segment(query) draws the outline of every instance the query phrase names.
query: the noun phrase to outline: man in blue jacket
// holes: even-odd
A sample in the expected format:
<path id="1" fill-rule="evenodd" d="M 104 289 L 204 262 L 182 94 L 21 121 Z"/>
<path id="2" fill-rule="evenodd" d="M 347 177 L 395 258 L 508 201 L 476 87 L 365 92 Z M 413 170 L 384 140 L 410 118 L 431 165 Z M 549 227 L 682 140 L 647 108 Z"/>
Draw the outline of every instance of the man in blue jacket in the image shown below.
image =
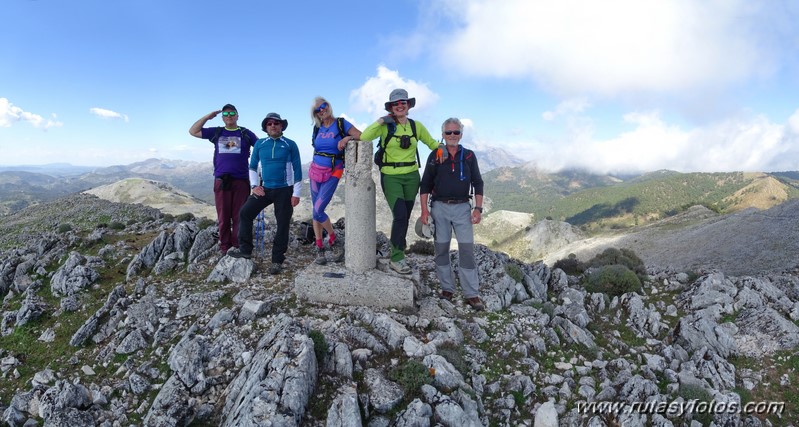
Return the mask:
<path id="1" fill-rule="evenodd" d="M 299 203 L 302 181 L 301 160 L 297 144 L 282 135 L 289 122 L 276 113 L 268 113 L 262 124 L 262 129 L 268 134 L 267 138 L 259 139 L 254 145 L 249 165 L 249 178 L 251 189 L 251 194 L 240 211 L 240 223 L 238 236 L 239 248 L 233 248 L 228 251 L 229 256 L 240 258 L 251 258 L 253 247 L 253 221 L 263 209 L 274 203 L 277 230 L 272 248 L 270 274 L 280 274 L 289 242 L 289 227 L 294 208 Z M 261 178 L 257 173 L 259 161 L 261 168 Z"/>

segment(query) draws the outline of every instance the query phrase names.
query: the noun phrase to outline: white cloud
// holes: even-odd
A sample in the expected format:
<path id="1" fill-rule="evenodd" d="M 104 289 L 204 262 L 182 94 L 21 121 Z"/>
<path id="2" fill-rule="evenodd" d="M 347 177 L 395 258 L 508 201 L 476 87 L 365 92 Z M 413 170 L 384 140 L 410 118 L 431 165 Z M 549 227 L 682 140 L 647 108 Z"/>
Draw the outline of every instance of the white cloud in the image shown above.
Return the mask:
<path id="1" fill-rule="evenodd" d="M 56 115 L 52 114 L 50 119 L 46 119 L 39 115 L 25 111 L 14 105 L 6 98 L 0 98 L 0 127 L 11 127 L 15 122 L 24 121 L 30 123 L 32 126 L 46 130 L 52 127 L 61 127 L 64 123 L 57 121 Z"/>
<path id="2" fill-rule="evenodd" d="M 781 64 L 774 51 L 785 37 L 781 32 L 792 31 L 795 40 L 797 30 L 770 24 L 780 10 L 795 14 L 777 2 L 749 2 L 744 0 L 712 1 L 681 0 L 665 1 L 618 0 L 602 1 L 565 0 L 556 2 L 521 0 L 451 0 L 440 3 L 438 12 L 447 15 L 456 28 L 448 34 L 430 35 L 439 45 L 433 56 L 447 61 L 446 67 L 479 76 L 502 78 L 529 78 L 562 94 L 637 95 L 641 93 L 690 93 L 694 90 L 719 88 L 757 76 L 770 74 Z"/>
<path id="3" fill-rule="evenodd" d="M 350 101 L 355 111 L 365 111 L 376 118 L 386 114 L 385 105 L 392 90 L 399 88 L 407 90 L 410 97 L 416 99 L 415 108 L 425 109 L 436 103 L 439 97 L 423 83 L 401 77 L 398 71 L 391 70 L 380 64 L 377 69 L 377 75 L 369 78 L 363 85 L 350 93 Z"/>
<path id="4" fill-rule="evenodd" d="M 591 106 L 588 100 L 583 97 L 578 98 L 574 98 L 563 101 L 557 105 L 554 111 L 547 111 L 542 114 L 542 118 L 547 121 L 552 121 L 558 116 L 566 114 L 567 115 L 582 113 L 586 109 Z"/>
<path id="5" fill-rule="evenodd" d="M 658 112 L 635 112 L 626 114 L 623 119 L 634 127 L 630 130 L 610 139 L 596 139 L 591 129 L 574 129 L 570 140 L 563 143 L 548 145 L 537 143 L 519 143 L 515 145 L 514 153 L 525 153 L 527 158 L 534 158 L 539 165 L 552 171 L 567 168 L 584 168 L 598 173 L 619 172 L 640 172 L 667 169 L 685 172 L 704 171 L 764 171 L 799 170 L 799 110 L 797 110 L 785 125 L 775 124 L 762 115 L 747 117 L 730 118 L 701 127 L 687 130 L 664 122 Z"/>
<path id="6" fill-rule="evenodd" d="M 101 108 L 94 107 L 89 109 L 90 113 L 102 118 L 109 119 L 121 119 L 126 122 L 130 122 L 128 116 L 109 110 Z"/>

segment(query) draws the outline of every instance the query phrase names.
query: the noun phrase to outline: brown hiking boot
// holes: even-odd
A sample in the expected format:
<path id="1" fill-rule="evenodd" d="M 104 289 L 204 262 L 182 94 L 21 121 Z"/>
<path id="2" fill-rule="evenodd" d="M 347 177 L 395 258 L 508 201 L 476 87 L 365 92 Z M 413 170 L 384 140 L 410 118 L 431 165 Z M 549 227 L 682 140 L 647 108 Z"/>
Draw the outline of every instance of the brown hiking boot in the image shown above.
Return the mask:
<path id="1" fill-rule="evenodd" d="M 453 297 L 453 292 L 447 291 L 442 291 L 439 296 L 441 299 L 445 299 L 446 300 L 451 301 Z"/>
<path id="2" fill-rule="evenodd" d="M 480 298 L 475 296 L 470 298 L 466 299 L 466 303 L 471 306 L 471 307 L 477 311 L 481 311 L 485 309 L 485 305 L 481 302 Z"/>

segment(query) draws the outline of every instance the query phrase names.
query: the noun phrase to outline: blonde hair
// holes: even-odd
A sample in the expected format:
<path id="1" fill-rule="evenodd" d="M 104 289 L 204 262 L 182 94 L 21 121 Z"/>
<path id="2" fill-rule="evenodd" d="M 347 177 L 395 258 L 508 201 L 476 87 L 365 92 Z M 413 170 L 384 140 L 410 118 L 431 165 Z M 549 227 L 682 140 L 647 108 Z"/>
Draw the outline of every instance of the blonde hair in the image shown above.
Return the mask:
<path id="1" fill-rule="evenodd" d="M 321 127 L 321 121 L 318 117 L 314 110 L 317 108 L 317 104 L 321 105 L 321 103 L 328 103 L 327 111 L 329 111 L 330 115 L 335 118 L 332 107 L 331 103 L 321 96 L 317 96 L 312 103 L 310 109 L 310 113 L 313 123 L 315 127 Z"/>

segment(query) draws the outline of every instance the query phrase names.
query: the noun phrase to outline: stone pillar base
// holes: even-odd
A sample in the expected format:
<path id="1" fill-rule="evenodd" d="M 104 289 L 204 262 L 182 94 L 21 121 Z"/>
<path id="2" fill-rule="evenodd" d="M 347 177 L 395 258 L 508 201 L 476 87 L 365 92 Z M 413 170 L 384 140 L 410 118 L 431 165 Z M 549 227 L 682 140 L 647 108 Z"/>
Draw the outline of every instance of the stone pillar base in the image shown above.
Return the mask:
<path id="1" fill-rule="evenodd" d="M 380 271 L 375 269 L 360 273 L 354 272 L 339 265 L 320 265 L 312 264 L 297 273 L 294 282 L 294 293 L 300 299 L 315 303 L 330 303 L 340 305 L 359 305 L 372 307 L 395 308 L 415 308 L 414 301 L 414 283 L 411 276 L 406 276 Z"/>

